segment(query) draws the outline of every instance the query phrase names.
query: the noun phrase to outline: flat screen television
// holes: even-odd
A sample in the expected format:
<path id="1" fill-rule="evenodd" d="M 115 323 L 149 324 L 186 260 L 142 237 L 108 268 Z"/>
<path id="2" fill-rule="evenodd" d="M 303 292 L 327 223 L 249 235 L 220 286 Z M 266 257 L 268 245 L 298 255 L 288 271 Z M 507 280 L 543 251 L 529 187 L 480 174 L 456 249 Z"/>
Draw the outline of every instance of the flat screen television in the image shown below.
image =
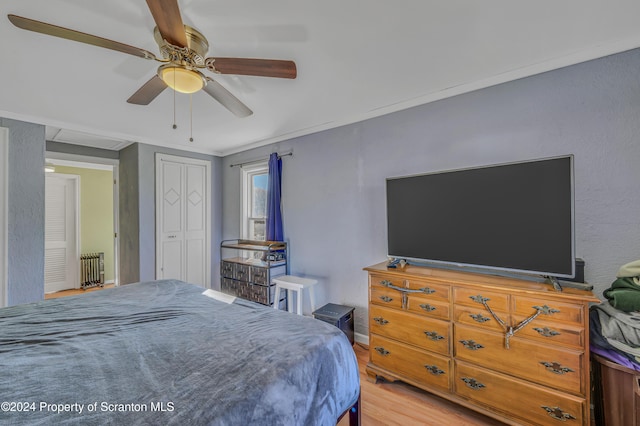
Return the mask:
<path id="1" fill-rule="evenodd" d="M 474 267 L 555 277 L 573 278 L 575 271 L 574 199 L 573 155 L 560 157 L 392 178 L 386 180 L 388 256 L 398 259 L 463 267 Z"/>

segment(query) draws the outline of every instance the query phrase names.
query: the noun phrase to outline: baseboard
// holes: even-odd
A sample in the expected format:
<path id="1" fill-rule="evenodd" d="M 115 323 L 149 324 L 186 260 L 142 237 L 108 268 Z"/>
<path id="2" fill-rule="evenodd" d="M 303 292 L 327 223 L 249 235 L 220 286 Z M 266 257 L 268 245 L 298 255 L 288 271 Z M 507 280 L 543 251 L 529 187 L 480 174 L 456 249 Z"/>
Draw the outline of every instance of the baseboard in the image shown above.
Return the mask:
<path id="1" fill-rule="evenodd" d="M 363 344 L 367 346 L 369 345 L 369 337 L 370 336 L 359 333 L 354 333 L 354 338 L 355 342 Z"/>

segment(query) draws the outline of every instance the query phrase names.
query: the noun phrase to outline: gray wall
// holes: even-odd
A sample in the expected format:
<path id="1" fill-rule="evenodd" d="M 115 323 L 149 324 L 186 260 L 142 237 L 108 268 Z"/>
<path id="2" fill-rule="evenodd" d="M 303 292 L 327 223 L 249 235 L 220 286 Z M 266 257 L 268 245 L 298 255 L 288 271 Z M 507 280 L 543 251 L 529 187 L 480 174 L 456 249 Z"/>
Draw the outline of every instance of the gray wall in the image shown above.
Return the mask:
<path id="1" fill-rule="evenodd" d="M 155 279 L 155 154 L 159 153 L 201 159 L 211 162 L 212 179 L 211 183 L 212 191 L 211 195 L 212 219 L 211 239 L 212 243 L 211 254 L 211 288 L 219 288 L 219 254 L 218 245 L 221 238 L 221 209 L 222 195 L 221 159 L 214 156 L 143 144 L 134 144 L 120 151 L 120 178 L 119 182 L 120 198 L 120 230 L 121 234 L 120 245 L 120 280 L 124 284 Z"/>
<path id="2" fill-rule="evenodd" d="M 285 237 L 290 242 L 291 274 L 317 277 L 321 284 L 316 292 L 319 305 L 327 301 L 356 306 L 356 332 L 367 334 L 367 277 L 361 268 L 386 260 L 385 178 L 395 176 L 571 154 L 575 154 L 576 254 L 586 261 L 585 276 L 598 295 L 611 284 L 620 265 L 640 258 L 640 118 L 640 49 L 627 52 L 496 86 L 335 129 L 286 141 L 225 157 L 223 163 L 223 238 L 237 238 L 240 227 L 240 169 L 228 165 L 267 156 L 271 152 L 293 151 L 294 156 L 283 159 L 283 208 Z"/>
<path id="3" fill-rule="evenodd" d="M 120 151 L 119 164 L 119 207 L 119 276 L 120 284 L 134 283 L 140 281 L 139 230 L 139 216 L 138 212 L 139 196 L 138 165 L 138 144 L 132 144 Z"/>
<path id="4" fill-rule="evenodd" d="M 45 126 L 10 119 L 0 118 L 0 126 L 9 128 L 8 213 L 8 306 L 42 300 L 44 296 L 44 230 L 45 212 L 44 208 L 45 180 L 44 174 L 45 152 Z"/>

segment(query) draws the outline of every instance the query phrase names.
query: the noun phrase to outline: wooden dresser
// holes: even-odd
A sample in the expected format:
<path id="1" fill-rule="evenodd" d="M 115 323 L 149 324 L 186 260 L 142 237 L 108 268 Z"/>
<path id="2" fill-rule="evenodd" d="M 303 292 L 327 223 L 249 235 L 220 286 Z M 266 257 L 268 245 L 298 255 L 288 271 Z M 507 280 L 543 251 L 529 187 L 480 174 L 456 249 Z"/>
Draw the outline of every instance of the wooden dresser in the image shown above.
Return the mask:
<path id="1" fill-rule="evenodd" d="M 369 272 L 369 343 L 370 361 L 367 366 L 368 379 L 374 382 L 380 377 L 391 381 L 400 380 L 510 424 L 521 425 L 590 425 L 590 396 L 588 307 L 600 301 L 590 292 L 571 288 L 558 292 L 549 284 L 503 277 L 408 265 L 403 268 L 388 269 L 385 262 L 364 269 Z"/>

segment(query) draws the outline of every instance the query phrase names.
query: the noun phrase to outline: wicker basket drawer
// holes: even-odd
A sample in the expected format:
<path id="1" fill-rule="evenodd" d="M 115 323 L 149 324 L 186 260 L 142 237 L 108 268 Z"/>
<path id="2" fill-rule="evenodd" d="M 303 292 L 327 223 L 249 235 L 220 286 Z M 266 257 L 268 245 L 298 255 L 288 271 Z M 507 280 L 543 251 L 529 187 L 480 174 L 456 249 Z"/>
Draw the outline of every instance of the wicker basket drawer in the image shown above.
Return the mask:
<path id="1" fill-rule="evenodd" d="M 230 278 L 234 278 L 235 276 L 235 266 L 236 264 L 232 262 L 222 261 L 221 262 L 221 273 L 222 277 Z"/>
<path id="2" fill-rule="evenodd" d="M 239 297 L 265 305 L 272 305 L 275 294 L 275 286 L 266 286 L 258 285 L 244 281 L 223 278 L 221 282 L 221 292 Z M 286 300 L 286 292 L 281 292 L 280 297 L 281 300 Z"/>
<path id="3" fill-rule="evenodd" d="M 255 284 L 263 285 L 264 286 L 269 284 L 268 279 L 269 274 L 267 268 L 252 266 L 250 269 L 250 281 Z"/>
<path id="4" fill-rule="evenodd" d="M 585 399 L 555 391 L 504 375 L 486 370 L 460 361 L 456 361 L 454 380 L 454 392 L 464 398 L 494 407 L 498 407 L 511 415 L 521 418 L 522 424 L 545 425 L 571 424 L 582 425 L 585 417 L 586 404 Z"/>
<path id="5" fill-rule="evenodd" d="M 250 276 L 249 275 L 250 268 L 248 265 L 240 264 L 239 263 L 235 265 L 235 273 L 234 278 L 241 281 L 249 281 Z"/>
<path id="6" fill-rule="evenodd" d="M 232 279 L 228 278 L 223 278 L 221 281 L 221 291 L 227 294 L 236 295 L 236 281 Z"/>

